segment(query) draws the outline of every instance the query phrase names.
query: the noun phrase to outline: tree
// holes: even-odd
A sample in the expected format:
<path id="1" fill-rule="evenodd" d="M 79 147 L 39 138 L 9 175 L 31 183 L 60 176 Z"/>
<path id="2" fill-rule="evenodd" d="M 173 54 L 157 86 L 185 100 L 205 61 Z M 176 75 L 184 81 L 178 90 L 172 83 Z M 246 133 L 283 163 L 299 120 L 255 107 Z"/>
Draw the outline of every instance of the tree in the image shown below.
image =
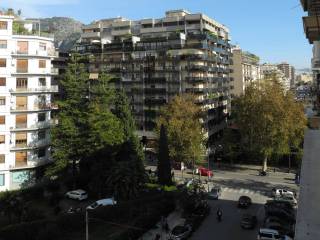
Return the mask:
<path id="1" fill-rule="evenodd" d="M 268 159 L 274 154 L 288 154 L 290 151 L 290 145 L 298 146 L 303 140 L 303 134 L 306 122 L 303 111 L 303 107 L 295 102 L 292 94 L 285 92 L 280 84 L 274 76 L 261 82 L 259 85 L 255 84 L 250 85 L 246 90 L 245 94 L 236 99 L 234 103 L 234 109 L 235 121 L 239 129 L 241 136 L 242 146 L 250 152 L 254 152 L 259 153 L 263 160 L 262 170 L 266 170 Z"/>
<path id="2" fill-rule="evenodd" d="M 177 96 L 172 99 L 170 103 L 163 107 L 160 112 L 160 116 L 157 121 L 157 132 L 159 135 L 161 126 L 163 124 L 167 132 L 168 137 L 169 155 L 172 161 L 179 162 L 185 162 L 188 166 L 192 166 L 196 163 L 201 162 L 204 152 L 204 136 L 200 121 L 202 111 L 201 111 L 200 107 L 195 104 L 195 97 L 191 95 L 184 95 L 180 96 Z"/>
<path id="3" fill-rule="evenodd" d="M 163 124 L 162 124 L 160 128 L 160 133 L 158 151 L 158 168 L 157 166 L 158 174 L 158 181 L 161 185 L 165 185 L 169 186 L 172 185 L 171 166 L 169 155 L 168 141 L 167 136 L 166 130 Z"/>

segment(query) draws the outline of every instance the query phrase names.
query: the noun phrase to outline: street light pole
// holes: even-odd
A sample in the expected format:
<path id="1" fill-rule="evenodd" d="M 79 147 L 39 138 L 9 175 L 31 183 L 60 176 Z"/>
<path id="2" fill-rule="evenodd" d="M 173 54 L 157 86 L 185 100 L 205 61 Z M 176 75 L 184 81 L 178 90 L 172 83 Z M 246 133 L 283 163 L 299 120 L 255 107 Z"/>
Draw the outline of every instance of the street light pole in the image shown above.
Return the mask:
<path id="1" fill-rule="evenodd" d="M 89 240 L 89 223 L 88 220 L 89 222 L 88 214 L 88 210 L 86 209 L 85 219 L 86 223 L 86 240 Z"/>

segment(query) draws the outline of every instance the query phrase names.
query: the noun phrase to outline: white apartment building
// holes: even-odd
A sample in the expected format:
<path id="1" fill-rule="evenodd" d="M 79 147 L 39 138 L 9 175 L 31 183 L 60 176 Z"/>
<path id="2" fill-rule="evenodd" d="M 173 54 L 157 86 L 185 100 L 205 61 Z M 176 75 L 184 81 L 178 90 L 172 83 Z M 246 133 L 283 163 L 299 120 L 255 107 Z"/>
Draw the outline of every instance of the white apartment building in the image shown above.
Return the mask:
<path id="1" fill-rule="evenodd" d="M 36 168 L 42 166 L 50 162 L 50 136 L 51 110 L 56 107 L 51 103 L 51 94 L 58 91 L 57 86 L 51 86 L 51 76 L 55 73 L 52 68 L 51 61 L 54 57 L 55 53 L 53 38 L 43 37 L 41 33 L 31 28 L 34 24 L 17 19 L 13 16 L 0 15 L 0 191 L 16 189 L 24 182 L 31 179 Z"/>
<path id="2" fill-rule="evenodd" d="M 285 91 L 286 91 L 290 90 L 291 84 L 291 79 L 287 78 L 282 70 L 279 69 L 277 64 L 263 63 L 265 64 L 260 65 L 261 71 L 261 75 L 262 79 L 267 79 L 272 76 L 275 76 L 282 85 Z"/>

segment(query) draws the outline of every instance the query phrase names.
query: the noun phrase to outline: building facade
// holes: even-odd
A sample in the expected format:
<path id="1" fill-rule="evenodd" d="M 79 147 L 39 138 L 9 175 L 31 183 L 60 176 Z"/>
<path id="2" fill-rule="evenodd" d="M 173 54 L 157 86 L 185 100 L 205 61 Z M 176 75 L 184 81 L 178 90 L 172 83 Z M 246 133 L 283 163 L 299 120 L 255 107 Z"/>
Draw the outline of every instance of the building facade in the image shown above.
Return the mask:
<path id="1" fill-rule="evenodd" d="M 77 52 L 89 56 L 88 64 L 91 75 L 105 71 L 117 76 L 116 87 L 124 89 L 130 101 L 132 110 L 139 130 L 138 135 L 152 138 L 156 120 L 160 108 L 171 100 L 174 96 L 184 93 L 193 93 L 196 97 L 196 101 L 207 114 L 202 120 L 206 136 L 213 139 L 219 135 L 226 125 L 226 121 L 230 110 L 230 95 L 229 91 L 231 55 L 229 40 L 229 30 L 223 25 L 203 14 L 192 14 L 184 10 L 166 11 L 166 17 L 158 19 L 146 19 L 135 21 L 122 18 L 104 19 L 83 27 L 81 44 L 77 48 Z"/>
<path id="2" fill-rule="evenodd" d="M 232 80 L 231 83 L 231 96 L 239 96 L 244 94 L 247 86 L 254 82 L 257 82 L 261 78 L 260 73 L 259 57 L 251 53 L 243 51 L 239 47 L 235 47 L 232 49 L 233 57 L 233 72 L 231 75 Z"/>
<path id="3" fill-rule="evenodd" d="M 36 31 L 29 27 L 33 24 L 17 19 L 13 16 L 0 15 L 0 191 L 19 188 L 22 183 L 32 179 L 36 170 L 50 162 L 50 140 L 51 110 L 55 108 L 51 101 L 51 94 L 58 91 L 57 87 L 51 85 L 51 76 L 55 74 L 54 70 L 51 66 L 51 61 L 55 54 L 53 38 L 43 37 L 40 32 Z"/>
<path id="4" fill-rule="evenodd" d="M 278 64 L 278 69 L 282 71 L 283 72 L 285 77 L 290 80 L 290 87 L 294 87 L 295 81 L 295 68 L 291 65 L 285 62 Z"/>
<path id="5" fill-rule="evenodd" d="M 277 64 L 263 63 L 265 64 L 260 65 L 261 71 L 261 78 L 264 79 L 270 79 L 274 77 L 282 84 L 282 86 L 286 92 L 287 91 L 290 90 L 290 79 L 286 77 L 282 70 L 279 69 Z"/>

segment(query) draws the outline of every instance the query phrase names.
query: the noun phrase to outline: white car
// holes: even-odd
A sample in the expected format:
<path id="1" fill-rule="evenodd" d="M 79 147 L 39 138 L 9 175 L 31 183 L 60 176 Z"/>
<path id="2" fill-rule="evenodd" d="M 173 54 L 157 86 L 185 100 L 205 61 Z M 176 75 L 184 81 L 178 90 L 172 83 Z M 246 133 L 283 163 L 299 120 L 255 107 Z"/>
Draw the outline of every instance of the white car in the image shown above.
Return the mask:
<path id="1" fill-rule="evenodd" d="M 275 197 L 281 196 L 284 195 L 292 195 L 293 197 L 295 196 L 294 192 L 283 189 L 274 189 L 276 188 L 272 189 L 272 196 Z"/>
<path id="2" fill-rule="evenodd" d="M 108 198 L 106 199 L 102 199 L 98 200 L 87 207 L 87 209 L 92 210 L 97 208 L 101 206 L 116 205 L 117 203 L 118 202 L 113 199 L 115 198 Z"/>
<path id="3" fill-rule="evenodd" d="M 275 200 L 285 201 L 288 202 L 294 206 L 298 205 L 297 204 L 297 201 L 294 196 L 293 196 L 290 194 L 283 194 L 283 195 L 275 197 Z"/>
<path id="4" fill-rule="evenodd" d="M 77 190 L 70 191 L 65 194 L 65 196 L 71 199 L 80 200 L 78 201 L 84 200 L 88 198 L 88 196 L 87 192 L 81 189 L 77 189 Z"/>
<path id="5" fill-rule="evenodd" d="M 261 228 L 258 233 L 257 240 L 291 240 L 293 239 L 289 237 L 285 235 L 285 236 L 280 235 L 278 231 L 276 230 L 265 228 Z"/>

